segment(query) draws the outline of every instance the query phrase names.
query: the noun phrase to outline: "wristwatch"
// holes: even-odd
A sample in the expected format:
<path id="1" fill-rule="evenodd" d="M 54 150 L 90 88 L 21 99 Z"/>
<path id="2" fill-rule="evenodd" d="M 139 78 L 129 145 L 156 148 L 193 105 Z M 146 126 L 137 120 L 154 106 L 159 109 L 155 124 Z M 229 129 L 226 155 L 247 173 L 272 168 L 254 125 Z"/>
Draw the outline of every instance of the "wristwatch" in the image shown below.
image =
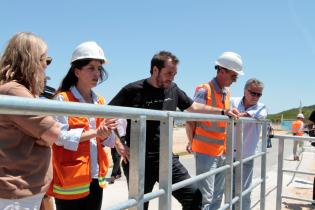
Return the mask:
<path id="1" fill-rule="evenodd" d="M 221 115 L 225 115 L 225 110 L 223 108 L 221 111 Z"/>

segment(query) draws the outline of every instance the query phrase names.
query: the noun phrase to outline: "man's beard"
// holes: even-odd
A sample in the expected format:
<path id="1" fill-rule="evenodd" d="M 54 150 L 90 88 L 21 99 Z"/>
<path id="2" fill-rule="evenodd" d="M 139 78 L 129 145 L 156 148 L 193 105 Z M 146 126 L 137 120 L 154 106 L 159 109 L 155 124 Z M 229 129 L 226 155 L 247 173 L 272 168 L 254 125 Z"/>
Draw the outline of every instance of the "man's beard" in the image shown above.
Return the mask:
<path id="1" fill-rule="evenodd" d="M 158 88 L 162 88 L 165 89 L 169 88 L 171 83 L 168 83 L 164 82 L 160 79 L 160 75 L 158 75 L 158 77 L 156 79 L 156 83 L 158 87 Z"/>

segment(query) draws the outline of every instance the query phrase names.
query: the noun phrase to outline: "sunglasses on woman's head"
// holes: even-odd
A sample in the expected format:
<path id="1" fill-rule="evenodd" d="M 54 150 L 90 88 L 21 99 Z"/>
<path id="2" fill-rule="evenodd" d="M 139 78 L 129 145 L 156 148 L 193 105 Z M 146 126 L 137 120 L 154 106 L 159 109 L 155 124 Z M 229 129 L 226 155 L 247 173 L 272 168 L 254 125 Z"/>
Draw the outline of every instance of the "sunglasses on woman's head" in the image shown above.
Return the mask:
<path id="1" fill-rule="evenodd" d="M 52 57 L 46 57 L 46 64 L 47 66 L 51 64 L 52 60 Z"/>
<path id="2" fill-rule="evenodd" d="M 46 56 L 42 56 L 40 60 L 42 61 L 45 60 L 47 66 L 51 64 L 52 60 L 52 57 Z"/>

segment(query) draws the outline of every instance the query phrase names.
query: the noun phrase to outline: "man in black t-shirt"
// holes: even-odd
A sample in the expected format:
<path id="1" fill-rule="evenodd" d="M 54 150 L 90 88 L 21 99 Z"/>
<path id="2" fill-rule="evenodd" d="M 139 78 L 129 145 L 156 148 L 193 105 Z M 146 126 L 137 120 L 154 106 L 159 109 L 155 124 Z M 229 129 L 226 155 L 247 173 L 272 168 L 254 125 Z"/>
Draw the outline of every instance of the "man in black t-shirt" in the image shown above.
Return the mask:
<path id="1" fill-rule="evenodd" d="M 315 110 L 313 110 L 309 117 L 309 120 L 313 126 L 315 123 Z M 315 178 L 314 176 L 313 189 L 313 200 L 315 201 Z M 315 142 L 312 142 L 311 145 L 314 146 L 315 146 Z M 315 205 L 315 202 L 313 202 L 312 201 L 312 205 Z M 312 137 L 315 137 L 313 136 L 309 135 Z"/>
<path id="2" fill-rule="evenodd" d="M 173 81 L 177 71 L 178 60 L 176 56 L 166 51 L 162 51 L 152 57 L 150 71 L 151 75 L 149 78 L 137 81 L 129 84 L 122 88 L 118 94 L 113 98 L 109 105 L 141 108 L 157 110 L 161 110 L 176 111 L 176 107 L 182 111 L 184 110 L 192 112 L 219 114 L 225 114 L 236 118 L 238 114 L 237 110 L 225 110 L 197 103 L 187 96 L 185 92 L 180 89 Z M 159 181 L 159 159 L 160 137 L 160 121 L 147 121 L 146 142 L 145 178 L 144 193 L 151 192 L 155 183 Z M 173 196 L 180 202 L 185 210 L 196 210 L 201 209 L 201 194 L 196 185 L 192 184 L 173 192 Z M 187 170 L 180 162 L 177 156 L 173 155 L 172 164 L 172 184 L 191 178 Z M 115 146 L 125 160 L 129 157 L 130 134 L 130 122 L 128 122 L 126 138 L 127 147 L 119 142 Z M 129 162 L 122 163 L 123 168 L 128 182 L 129 180 Z M 148 209 L 148 203 L 145 203 L 144 209 Z"/>

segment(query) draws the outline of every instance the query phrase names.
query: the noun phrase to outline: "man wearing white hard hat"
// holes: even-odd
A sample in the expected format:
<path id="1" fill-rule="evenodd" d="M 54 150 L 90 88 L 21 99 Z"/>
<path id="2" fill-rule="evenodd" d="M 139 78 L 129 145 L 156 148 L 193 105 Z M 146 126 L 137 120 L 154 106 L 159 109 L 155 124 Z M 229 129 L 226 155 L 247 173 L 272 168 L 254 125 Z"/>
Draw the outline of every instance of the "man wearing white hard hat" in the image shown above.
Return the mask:
<path id="1" fill-rule="evenodd" d="M 292 124 L 292 134 L 295 136 L 303 136 L 304 132 L 304 115 L 301 113 L 300 112 L 297 116 L 297 120 L 293 121 Z M 297 161 L 299 161 L 299 156 L 300 152 L 298 152 L 298 145 L 300 148 L 299 150 L 302 150 L 303 146 L 303 141 L 295 140 L 294 139 L 293 146 L 293 159 Z"/>
<path id="2" fill-rule="evenodd" d="M 225 164 L 225 160 L 224 155 L 226 147 L 226 132 L 227 122 L 218 122 L 201 121 L 197 122 L 190 122 L 186 124 L 186 130 L 189 140 L 186 151 L 195 153 L 196 163 L 196 173 L 201 174 L 220 167 Z M 217 72 L 216 77 L 207 83 L 202 84 L 197 87 L 195 92 L 194 101 L 214 107 L 221 108 L 222 110 L 229 109 L 230 97 L 230 92 L 228 88 L 233 82 L 236 82 L 238 75 L 243 75 L 243 63 L 239 54 L 232 52 L 225 52 L 215 61 L 215 68 Z M 200 189 L 202 193 L 203 199 L 202 204 L 204 209 L 219 209 L 221 203 L 224 190 L 225 174 L 223 172 L 210 176 L 198 183 Z M 239 111 L 235 108 L 236 112 Z"/>

